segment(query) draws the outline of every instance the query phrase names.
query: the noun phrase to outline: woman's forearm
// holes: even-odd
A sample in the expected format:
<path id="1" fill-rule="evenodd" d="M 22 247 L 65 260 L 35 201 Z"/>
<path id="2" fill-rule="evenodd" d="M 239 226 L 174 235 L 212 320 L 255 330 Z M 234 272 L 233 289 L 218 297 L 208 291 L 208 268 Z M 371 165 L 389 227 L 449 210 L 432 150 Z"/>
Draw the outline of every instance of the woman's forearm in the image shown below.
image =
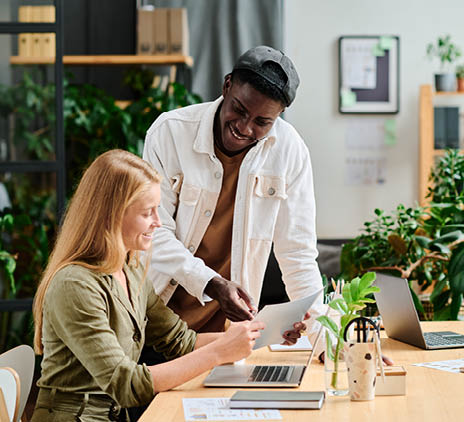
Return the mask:
<path id="1" fill-rule="evenodd" d="M 168 362 L 148 367 L 152 375 L 155 393 L 168 390 L 184 383 L 191 379 L 216 366 L 221 364 L 222 362 L 214 343 L 209 343 L 198 349 L 181 357 Z M 198 340 L 194 347 L 198 348 L 197 347 Z"/>
<path id="2" fill-rule="evenodd" d="M 152 376 L 155 393 L 168 390 L 184 383 L 210 369 L 218 365 L 228 362 L 233 362 L 241 359 L 249 355 L 252 351 L 256 339 L 261 334 L 258 332 L 264 328 L 264 324 L 257 321 L 246 321 L 238 323 L 232 323 L 228 330 L 224 333 L 206 333 L 198 335 L 194 351 L 171 361 L 149 367 Z"/>
<path id="3" fill-rule="evenodd" d="M 194 346 L 194 350 L 195 350 L 204 346 L 216 340 L 225 334 L 223 333 L 198 333 L 197 338 Z"/>

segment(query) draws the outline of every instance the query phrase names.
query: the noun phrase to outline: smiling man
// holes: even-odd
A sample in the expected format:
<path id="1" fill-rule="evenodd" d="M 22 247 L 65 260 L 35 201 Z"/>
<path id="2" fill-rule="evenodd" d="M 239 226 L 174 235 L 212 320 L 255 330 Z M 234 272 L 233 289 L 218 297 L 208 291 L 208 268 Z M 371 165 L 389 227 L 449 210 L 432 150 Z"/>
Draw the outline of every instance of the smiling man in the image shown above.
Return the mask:
<path id="1" fill-rule="evenodd" d="M 281 52 L 266 46 L 259 46 L 246 51 L 238 60 L 231 73 L 225 76 L 221 97 L 213 102 L 194 105 L 162 114 L 148 130 L 143 155 L 163 176 L 160 215 L 163 226 L 155 231 L 149 276 L 162 299 L 194 329 L 200 332 L 223 331 L 227 319 L 234 321 L 251 319 L 259 301 L 265 271 L 272 244 L 282 272 L 287 292 L 291 300 L 307 296 L 322 287 L 321 277 L 316 261 L 315 207 L 311 166 L 307 148 L 296 130 L 279 116 L 294 100 L 299 82 L 299 77 L 290 59 Z M 291 343 L 295 341 L 304 323 L 286 334 L 286 340 Z"/>

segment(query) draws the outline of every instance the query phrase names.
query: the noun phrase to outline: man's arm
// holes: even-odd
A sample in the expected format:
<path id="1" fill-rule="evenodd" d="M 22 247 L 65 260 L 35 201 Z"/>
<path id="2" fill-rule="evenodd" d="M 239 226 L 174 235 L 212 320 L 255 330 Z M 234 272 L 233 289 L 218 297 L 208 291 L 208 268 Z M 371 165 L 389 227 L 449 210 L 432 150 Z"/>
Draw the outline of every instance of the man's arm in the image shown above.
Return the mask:
<path id="1" fill-rule="evenodd" d="M 274 247 L 275 255 L 282 273 L 282 277 L 286 286 L 286 290 L 291 300 L 307 296 L 322 287 L 322 280 L 316 260 L 317 256 L 315 222 L 316 211 L 315 206 L 312 172 L 309 154 L 306 148 L 302 148 L 295 156 L 294 168 L 287 181 L 286 198 L 282 203 L 279 209 L 274 236 Z M 311 310 L 312 319 L 325 312 L 322 302 L 322 296 L 320 296 Z"/>

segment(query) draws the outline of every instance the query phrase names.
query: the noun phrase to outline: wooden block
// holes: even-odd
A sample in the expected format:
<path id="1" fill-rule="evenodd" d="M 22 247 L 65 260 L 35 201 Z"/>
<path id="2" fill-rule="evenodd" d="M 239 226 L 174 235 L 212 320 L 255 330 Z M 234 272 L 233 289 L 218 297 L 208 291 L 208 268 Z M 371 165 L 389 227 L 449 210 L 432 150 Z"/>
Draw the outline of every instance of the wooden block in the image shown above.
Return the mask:
<path id="1" fill-rule="evenodd" d="M 154 32 L 154 10 L 137 9 L 137 54 L 142 55 L 153 55 L 155 50 L 154 45 L 154 41 L 155 37 Z"/>
<path id="2" fill-rule="evenodd" d="M 31 56 L 34 57 L 41 57 L 41 42 L 42 34 L 38 33 L 32 33 L 31 35 L 32 39 L 31 46 Z M 42 17 L 41 10 L 41 6 L 30 6 L 31 8 L 31 22 L 41 22 Z"/>
<path id="3" fill-rule="evenodd" d="M 40 51 L 42 57 L 54 57 L 56 50 L 56 38 L 54 33 L 44 33 L 39 37 Z M 40 6 L 41 22 L 55 22 L 55 6 L 50 5 L 48 6 Z"/>
<path id="4" fill-rule="evenodd" d="M 30 57 L 32 49 L 32 34 L 28 33 L 19 33 L 18 36 L 18 56 L 25 57 Z M 18 22 L 31 22 L 32 16 L 32 11 L 31 6 L 20 6 L 18 9 Z"/>
<path id="5" fill-rule="evenodd" d="M 169 54 L 176 54 L 189 55 L 189 32 L 188 25 L 187 8 L 170 8 L 169 11 Z"/>
<path id="6" fill-rule="evenodd" d="M 154 11 L 154 54 L 167 54 L 169 49 L 168 20 L 168 8 L 156 8 Z"/>
<path id="7" fill-rule="evenodd" d="M 384 368 L 385 381 L 383 381 L 379 370 L 377 370 L 376 388 L 375 393 L 377 395 L 406 395 L 406 369 L 402 366 L 388 366 Z"/>

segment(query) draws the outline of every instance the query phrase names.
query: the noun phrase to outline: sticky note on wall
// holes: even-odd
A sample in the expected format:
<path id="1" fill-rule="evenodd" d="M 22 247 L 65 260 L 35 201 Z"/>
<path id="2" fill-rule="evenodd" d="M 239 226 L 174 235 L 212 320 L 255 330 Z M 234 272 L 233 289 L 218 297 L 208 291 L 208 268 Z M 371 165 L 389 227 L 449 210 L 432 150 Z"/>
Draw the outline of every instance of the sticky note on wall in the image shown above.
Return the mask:
<path id="1" fill-rule="evenodd" d="M 387 145 L 391 146 L 396 144 L 397 140 L 396 135 L 396 120 L 392 119 L 386 119 L 384 124 L 384 128 L 385 132 L 384 139 L 385 145 Z"/>
<path id="2" fill-rule="evenodd" d="M 341 103 L 342 107 L 348 107 L 354 105 L 356 102 L 356 94 L 350 90 L 348 90 L 344 89 L 343 91 L 342 89 L 340 93 L 341 97 Z"/>
<path id="3" fill-rule="evenodd" d="M 380 48 L 384 50 L 389 50 L 392 48 L 393 44 L 393 39 L 392 37 L 382 36 L 381 38 L 380 36 L 379 44 Z"/>

